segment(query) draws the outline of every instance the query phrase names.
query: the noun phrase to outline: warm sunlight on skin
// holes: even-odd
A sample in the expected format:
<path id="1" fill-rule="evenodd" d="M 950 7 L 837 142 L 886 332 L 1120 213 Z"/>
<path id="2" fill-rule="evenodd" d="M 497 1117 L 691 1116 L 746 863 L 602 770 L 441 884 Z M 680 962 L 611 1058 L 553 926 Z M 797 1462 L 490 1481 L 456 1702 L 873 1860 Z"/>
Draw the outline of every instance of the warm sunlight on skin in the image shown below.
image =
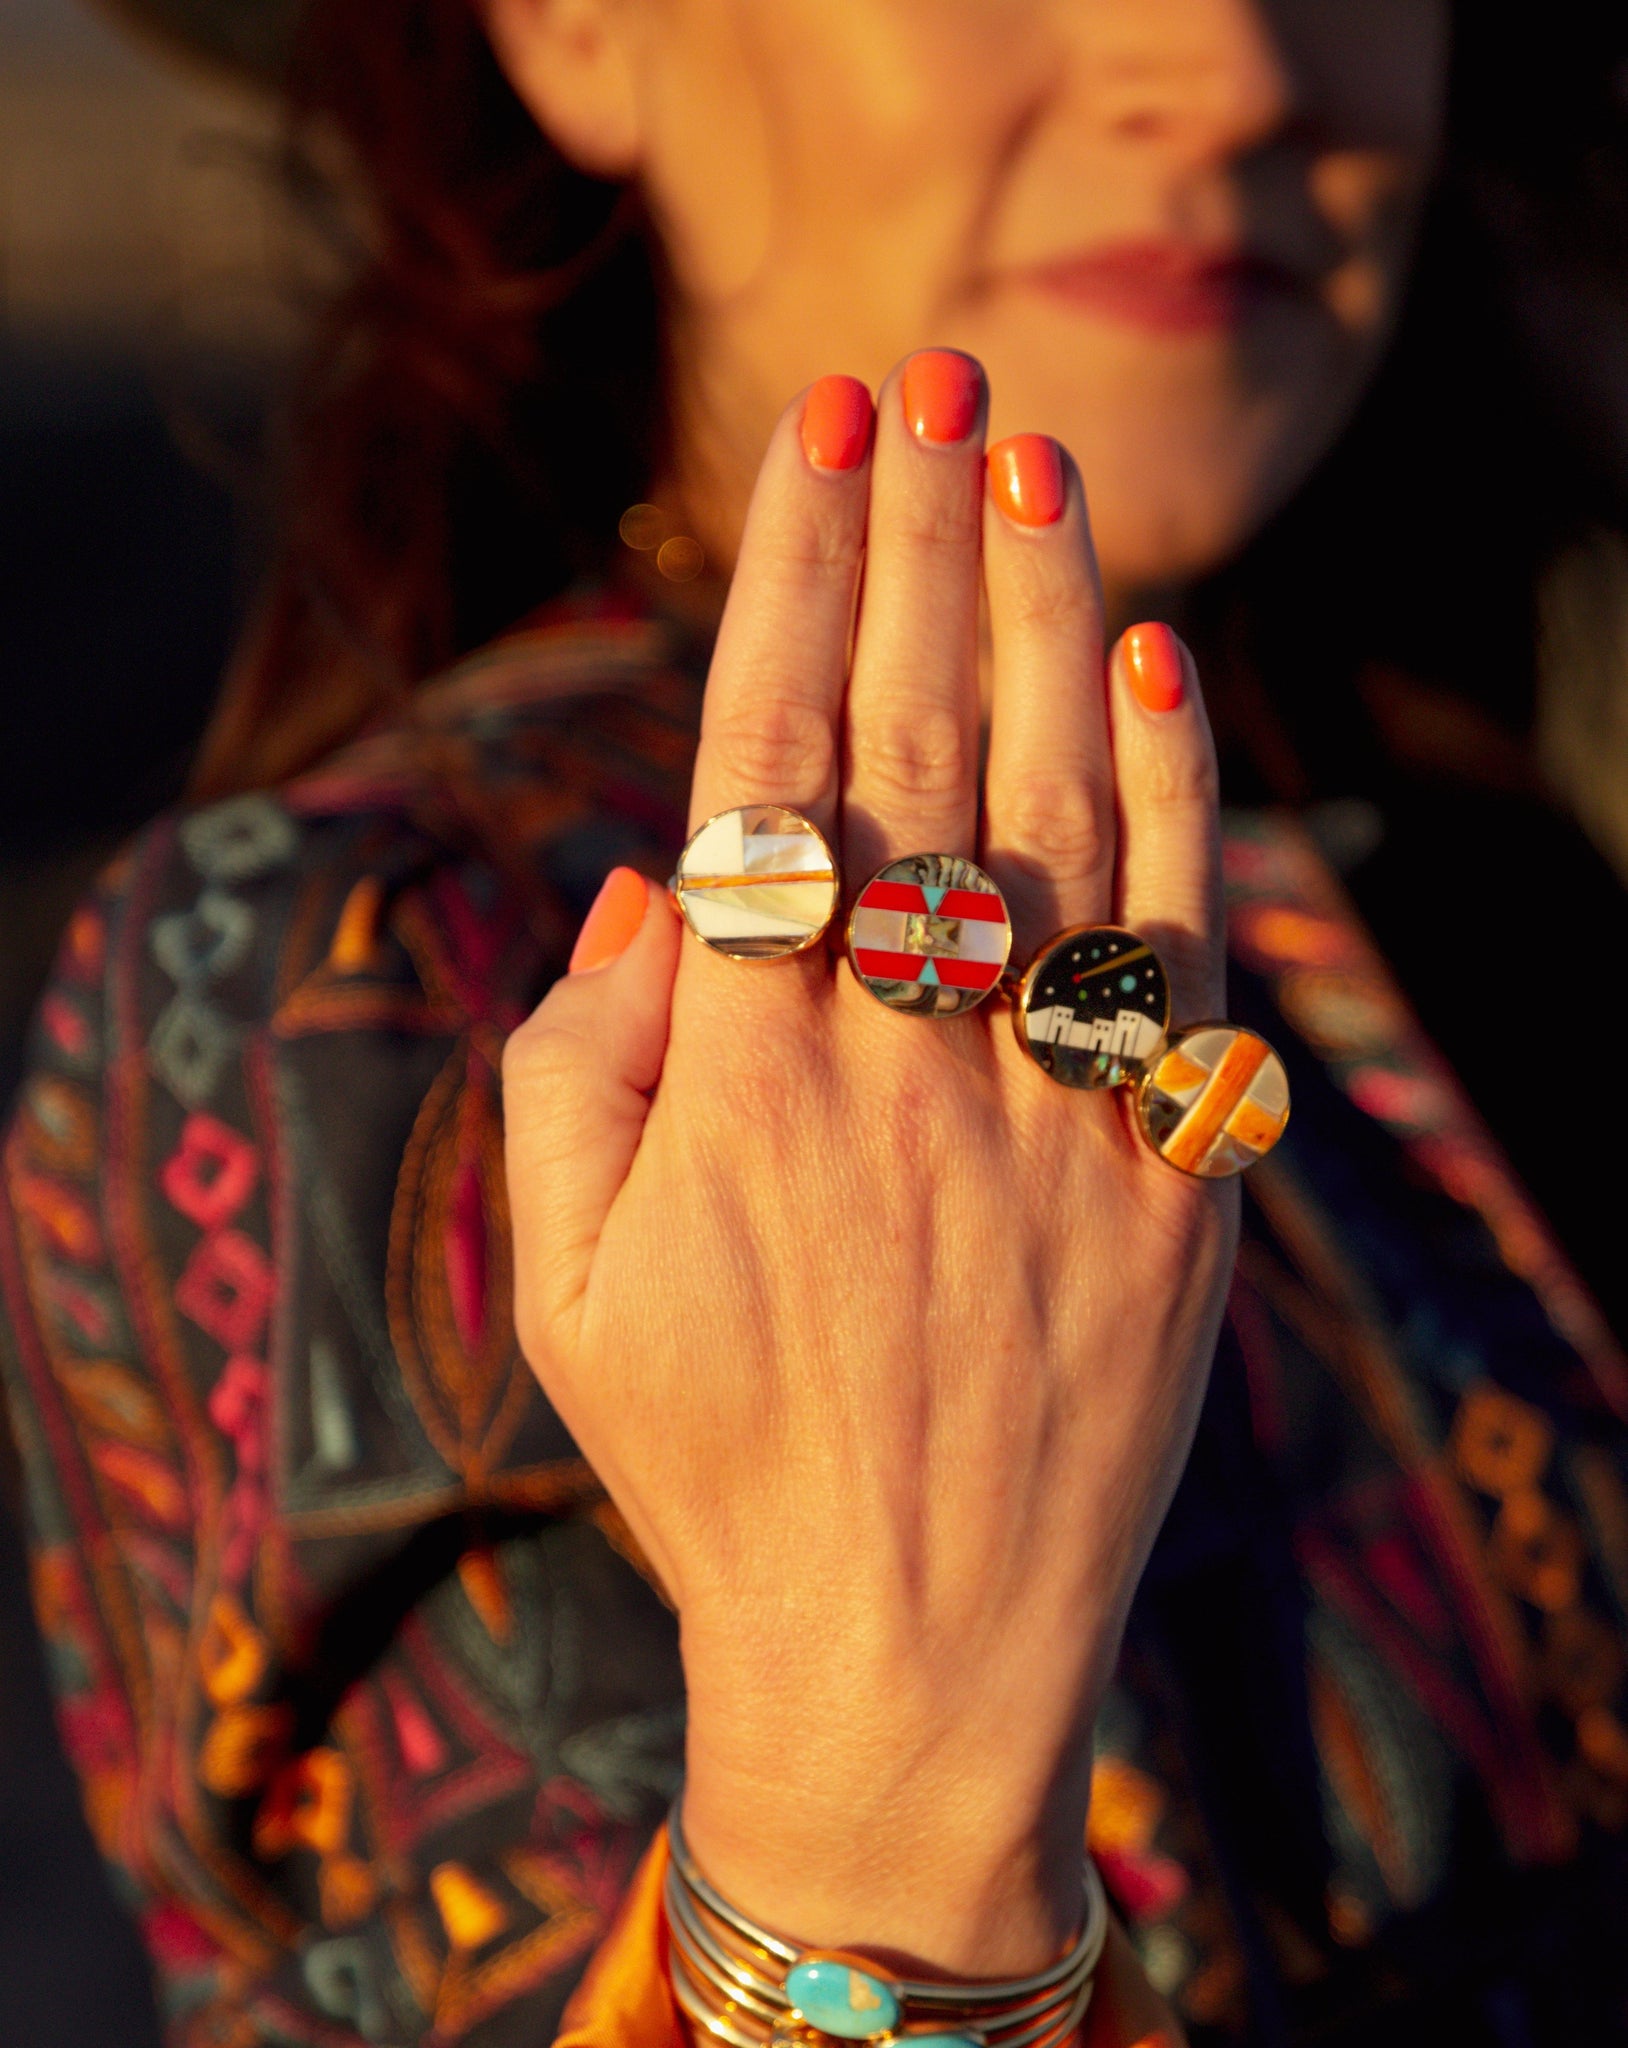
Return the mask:
<path id="1" fill-rule="evenodd" d="M 992 437 L 1041 428 L 1072 449 L 1085 477 L 1106 582 L 1121 598 L 1186 580 L 1229 556 L 1300 483 L 1339 430 L 1375 367 L 1392 324 L 1443 122 L 1448 28 L 1443 0 L 821 0 L 491 0 L 511 40 L 561 5 L 616 46 L 620 165 L 642 177 L 665 236 L 678 290 L 679 489 L 715 558 L 731 559 L 747 491 L 772 422 L 788 393 L 833 369 L 876 383 L 911 348 L 949 343 L 980 358 L 993 387 Z"/>

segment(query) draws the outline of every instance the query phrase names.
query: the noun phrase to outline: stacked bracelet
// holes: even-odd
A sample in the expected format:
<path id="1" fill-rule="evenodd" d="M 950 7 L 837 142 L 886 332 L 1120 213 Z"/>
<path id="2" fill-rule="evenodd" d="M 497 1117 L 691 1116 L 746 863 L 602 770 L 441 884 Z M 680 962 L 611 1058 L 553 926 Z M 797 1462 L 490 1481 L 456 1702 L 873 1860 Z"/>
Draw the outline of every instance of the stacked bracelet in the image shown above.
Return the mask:
<path id="1" fill-rule="evenodd" d="M 669 1818 L 670 1860 L 664 1894 L 674 1995 L 682 2011 L 705 2033 L 736 2048 L 823 2048 L 827 2042 L 869 2042 L 880 2048 L 907 2041 L 911 2048 L 1065 2048 L 1086 2012 L 1107 1931 L 1107 1903 L 1099 1875 L 1086 1858 L 1084 1925 L 1066 1954 L 1046 1969 L 1026 1978 L 989 1983 L 916 1981 L 894 1977 L 870 1961 L 839 1952 L 804 1949 L 756 1925 L 718 1893 L 695 1866 L 684 1840 L 678 1803 Z"/>

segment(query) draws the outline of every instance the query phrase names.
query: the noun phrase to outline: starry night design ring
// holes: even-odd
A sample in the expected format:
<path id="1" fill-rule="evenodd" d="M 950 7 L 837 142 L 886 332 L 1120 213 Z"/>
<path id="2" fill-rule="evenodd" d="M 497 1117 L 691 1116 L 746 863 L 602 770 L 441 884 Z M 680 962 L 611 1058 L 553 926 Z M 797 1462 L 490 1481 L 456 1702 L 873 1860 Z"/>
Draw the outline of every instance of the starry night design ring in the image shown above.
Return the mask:
<path id="1" fill-rule="evenodd" d="M 1005 900 L 991 878 L 969 858 L 928 852 L 890 861 L 860 891 L 848 923 L 848 958 L 861 984 L 886 1007 L 911 1015 L 942 1020 L 965 1014 L 983 1001 L 1000 983 L 1013 939 Z"/>
<path id="2" fill-rule="evenodd" d="M 1168 977 L 1154 949 L 1136 933 L 1117 926 L 1083 925 L 1066 929 L 1042 945 L 1014 991 L 1013 1019 L 1019 1044 L 1050 1078 L 1073 1089 L 1104 1089 L 1138 1081 L 1164 1041 L 1171 1013 Z"/>
<path id="3" fill-rule="evenodd" d="M 786 958 L 814 946 L 826 931 L 837 905 L 838 877 L 832 851 L 817 827 L 795 810 L 779 805 L 754 805 L 721 812 L 696 829 L 680 856 L 671 887 L 690 931 L 709 948 L 739 961 Z"/>

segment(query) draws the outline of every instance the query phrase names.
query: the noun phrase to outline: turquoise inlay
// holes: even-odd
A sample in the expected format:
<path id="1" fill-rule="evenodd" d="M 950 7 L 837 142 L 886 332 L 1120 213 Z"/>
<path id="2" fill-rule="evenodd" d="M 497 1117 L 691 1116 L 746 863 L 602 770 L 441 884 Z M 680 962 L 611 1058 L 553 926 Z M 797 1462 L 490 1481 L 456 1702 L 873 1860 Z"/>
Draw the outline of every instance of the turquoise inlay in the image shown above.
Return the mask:
<path id="1" fill-rule="evenodd" d="M 804 2021 L 818 2031 L 846 2040 L 867 2040 L 891 2031 L 901 2015 L 898 1998 L 884 1980 L 842 1962 L 816 1960 L 794 1966 L 786 1975 L 785 1992 Z"/>
<path id="2" fill-rule="evenodd" d="M 1134 991 L 1137 985 L 1136 976 L 1128 973 L 1121 976 L 1119 984 L 1123 992 L 1129 993 Z"/>
<path id="3" fill-rule="evenodd" d="M 930 887 L 923 885 L 923 892 L 929 912 L 935 914 L 939 911 L 943 898 L 948 892 L 947 887 Z"/>
<path id="4" fill-rule="evenodd" d="M 944 2032 L 922 2033 L 913 2032 L 901 2038 L 908 2043 L 908 2048 L 981 2048 L 976 2036 L 956 2032 Z"/>
<path id="5" fill-rule="evenodd" d="M 929 957 L 925 962 L 923 969 L 918 979 L 919 985 L 937 987 L 942 985 L 933 960 Z"/>

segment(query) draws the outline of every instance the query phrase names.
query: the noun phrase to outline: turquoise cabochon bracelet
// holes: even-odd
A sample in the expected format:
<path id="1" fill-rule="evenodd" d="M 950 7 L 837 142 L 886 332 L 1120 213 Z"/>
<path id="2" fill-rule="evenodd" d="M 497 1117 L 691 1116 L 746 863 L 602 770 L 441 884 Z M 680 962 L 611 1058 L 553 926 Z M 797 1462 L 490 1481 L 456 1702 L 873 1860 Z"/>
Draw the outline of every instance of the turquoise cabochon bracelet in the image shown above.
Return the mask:
<path id="1" fill-rule="evenodd" d="M 1082 1929 L 1066 1953 L 1048 1968 L 1025 1978 L 986 1983 L 897 1978 L 864 1956 L 800 1946 L 753 1922 L 714 1888 L 696 1865 L 685 1841 L 680 1804 L 676 1801 L 668 1822 L 670 1857 L 664 1892 L 672 1985 L 677 2003 L 698 2030 L 735 2048 L 830 2048 L 830 2043 L 861 2042 L 882 2048 L 1061 2048 L 1073 2037 L 1088 2007 L 1108 1925 L 1107 1899 L 1094 1864 L 1085 1859 Z"/>

